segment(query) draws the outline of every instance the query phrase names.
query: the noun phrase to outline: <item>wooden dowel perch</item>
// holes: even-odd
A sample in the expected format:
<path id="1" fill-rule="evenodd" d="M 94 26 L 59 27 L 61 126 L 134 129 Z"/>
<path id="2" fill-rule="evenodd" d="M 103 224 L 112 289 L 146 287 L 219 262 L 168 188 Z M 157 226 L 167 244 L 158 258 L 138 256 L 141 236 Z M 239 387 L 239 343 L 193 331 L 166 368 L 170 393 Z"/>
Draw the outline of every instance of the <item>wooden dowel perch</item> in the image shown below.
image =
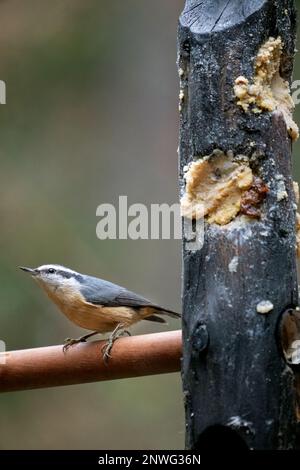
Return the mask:
<path id="1" fill-rule="evenodd" d="M 180 370 L 180 362 L 182 346 L 180 330 L 161 333 L 135 336 L 117 339 L 112 350 L 112 357 L 106 365 L 103 360 L 101 350 L 106 341 L 96 341 L 79 344 L 70 348 L 64 355 L 61 345 L 48 347 L 7 352 L 0 356 L 1 361 L 0 368 L 0 392 L 14 391 L 76 384 L 141 376 L 175 372 Z"/>

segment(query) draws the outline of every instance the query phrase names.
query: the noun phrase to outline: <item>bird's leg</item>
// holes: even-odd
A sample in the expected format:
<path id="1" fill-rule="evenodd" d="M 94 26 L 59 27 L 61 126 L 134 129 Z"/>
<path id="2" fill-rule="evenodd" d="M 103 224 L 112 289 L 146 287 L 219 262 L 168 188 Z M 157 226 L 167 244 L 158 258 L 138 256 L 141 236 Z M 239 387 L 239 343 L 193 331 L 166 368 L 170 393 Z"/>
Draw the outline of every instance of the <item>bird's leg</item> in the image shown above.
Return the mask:
<path id="1" fill-rule="evenodd" d="M 132 336 L 130 331 L 128 330 L 123 330 L 119 332 L 118 337 L 125 336 Z"/>
<path id="2" fill-rule="evenodd" d="M 87 339 L 99 333 L 97 332 L 94 332 L 87 334 L 80 337 L 76 339 L 67 338 L 64 342 L 63 351 L 65 353 L 69 347 L 70 347 L 81 342 L 86 342 Z"/>
<path id="3" fill-rule="evenodd" d="M 118 324 L 109 337 L 107 342 L 105 344 L 102 349 L 104 363 L 105 362 L 106 364 L 111 356 L 110 353 L 114 343 L 120 336 L 122 336 L 126 335 L 131 336 L 131 334 L 128 330 L 124 330 L 124 325 L 125 324 L 122 323 Z"/>
<path id="4" fill-rule="evenodd" d="M 99 332 L 97 331 L 81 336 L 81 337 L 77 339 L 81 342 L 86 342 L 87 339 L 95 335 L 99 334 Z"/>

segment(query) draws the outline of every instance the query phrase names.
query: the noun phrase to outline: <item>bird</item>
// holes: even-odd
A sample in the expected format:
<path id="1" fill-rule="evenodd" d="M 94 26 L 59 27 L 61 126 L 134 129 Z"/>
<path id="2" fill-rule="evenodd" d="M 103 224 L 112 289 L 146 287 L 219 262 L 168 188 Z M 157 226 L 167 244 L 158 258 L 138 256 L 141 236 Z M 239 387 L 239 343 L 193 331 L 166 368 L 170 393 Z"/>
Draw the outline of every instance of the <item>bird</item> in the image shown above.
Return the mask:
<path id="1" fill-rule="evenodd" d="M 80 343 L 97 334 L 110 333 L 107 343 L 103 347 L 103 358 L 106 363 L 111 356 L 111 351 L 115 340 L 121 336 L 130 334 L 127 328 L 140 321 L 144 320 L 161 323 L 166 323 L 165 319 L 160 317 L 165 315 L 175 318 L 180 318 L 181 314 L 160 306 L 141 296 L 109 281 L 81 273 L 57 264 L 48 264 L 33 268 L 19 266 L 19 268 L 30 275 L 37 282 L 65 316 L 79 327 L 93 331 L 76 339 L 67 338 L 64 343 L 63 350 L 64 354 L 73 345 Z"/>

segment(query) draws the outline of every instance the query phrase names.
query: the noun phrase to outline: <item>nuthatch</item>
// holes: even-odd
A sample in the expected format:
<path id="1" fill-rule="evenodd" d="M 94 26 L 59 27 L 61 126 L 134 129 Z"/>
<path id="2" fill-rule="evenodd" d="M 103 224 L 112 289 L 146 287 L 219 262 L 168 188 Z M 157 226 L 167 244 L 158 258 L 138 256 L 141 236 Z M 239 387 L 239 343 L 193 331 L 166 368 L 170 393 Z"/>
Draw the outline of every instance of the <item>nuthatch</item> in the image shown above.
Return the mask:
<path id="1" fill-rule="evenodd" d="M 25 267 L 19 268 L 30 274 L 46 292 L 49 297 L 69 319 L 79 326 L 94 331 L 77 339 L 67 339 L 63 348 L 64 352 L 72 345 L 85 341 L 94 334 L 112 332 L 104 350 L 104 359 L 107 360 L 114 342 L 118 337 L 124 334 L 130 334 L 126 328 L 141 320 L 148 320 L 161 323 L 165 323 L 164 319 L 156 315 L 167 315 L 177 318 L 181 315 L 159 306 L 141 296 L 129 291 L 125 288 L 98 278 L 79 273 L 63 266 L 48 264 L 34 269 Z"/>

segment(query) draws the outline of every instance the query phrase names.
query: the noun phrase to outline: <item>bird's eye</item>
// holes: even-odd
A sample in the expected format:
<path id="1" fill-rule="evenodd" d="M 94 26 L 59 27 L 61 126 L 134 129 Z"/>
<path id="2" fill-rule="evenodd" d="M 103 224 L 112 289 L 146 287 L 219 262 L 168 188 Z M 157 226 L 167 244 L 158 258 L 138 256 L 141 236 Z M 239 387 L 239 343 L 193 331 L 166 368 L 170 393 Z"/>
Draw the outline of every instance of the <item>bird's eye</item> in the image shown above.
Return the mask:
<path id="1" fill-rule="evenodd" d="M 55 269 L 53 268 L 49 268 L 48 271 L 49 274 L 54 274 L 55 273 Z"/>

